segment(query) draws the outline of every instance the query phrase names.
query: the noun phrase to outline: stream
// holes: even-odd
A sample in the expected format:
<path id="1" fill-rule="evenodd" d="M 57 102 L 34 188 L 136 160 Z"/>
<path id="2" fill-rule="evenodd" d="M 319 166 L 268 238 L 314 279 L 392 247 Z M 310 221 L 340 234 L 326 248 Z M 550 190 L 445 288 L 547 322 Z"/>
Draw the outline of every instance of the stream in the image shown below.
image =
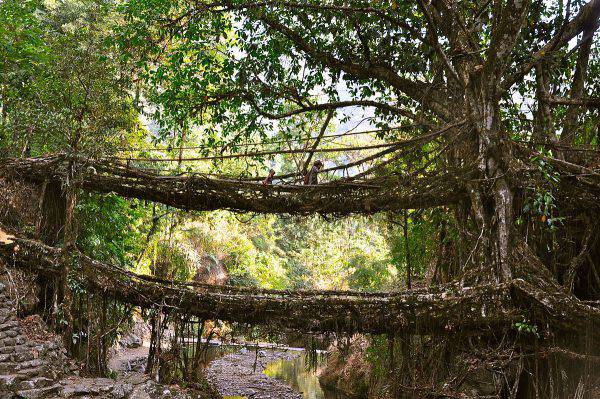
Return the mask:
<path id="1" fill-rule="evenodd" d="M 305 353 L 293 359 L 282 359 L 268 364 L 263 373 L 270 377 L 278 379 L 290 385 L 293 389 L 301 394 L 303 399 L 347 399 L 346 396 L 338 392 L 322 387 L 317 376 L 317 370 L 318 366 L 322 366 L 326 359 L 322 354 L 317 357 L 317 368 L 307 362 Z"/>
<path id="2" fill-rule="evenodd" d="M 261 348 L 257 351 L 250 349 L 222 345 L 211 347 L 208 354 L 209 364 L 207 368 L 207 374 L 209 379 L 218 389 L 225 399 L 252 399 L 256 398 L 289 399 L 348 399 L 345 395 L 321 387 L 317 374 L 318 368 L 324 365 L 326 358 L 323 354 L 308 359 L 307 352 L 303 350 L 288 348 L 281 348 L 273 349 Z"/>
<path id="3" fill-rule="evenodd" d="M 215 344 L 208 346 L 203 363 L 209 380 L 217 389 L 224 399 L 349 399 L 345 395 L 320 386 L 317 370 L 325 365 L 326 357 L 323 352 L 306 351 L 299 348 L 292 348 L 264 346 L 249 348 L 243 346 Z M 127 373 L 134 371 L 143 372 L 147 354 L 148 347 L 123 350 L 109 362 L 111 369 Z"/>

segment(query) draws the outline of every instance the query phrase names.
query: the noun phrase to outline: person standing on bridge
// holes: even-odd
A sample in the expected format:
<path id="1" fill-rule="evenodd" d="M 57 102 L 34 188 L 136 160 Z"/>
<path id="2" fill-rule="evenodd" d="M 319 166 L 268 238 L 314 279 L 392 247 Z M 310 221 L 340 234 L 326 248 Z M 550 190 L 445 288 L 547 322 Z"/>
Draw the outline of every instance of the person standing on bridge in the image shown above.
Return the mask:
<path id="1" fill-rule="evenodd" d="M 317 185 L 318 183 L 318 173 L 323 167 L 323 162 L 320 160 L 316 160 L 318 161 L 315 161 L 312 167 L 309 172 L 305 175 L 304 180 L 304 184 L 307 185 Z"/>
<path id="2" fill-rule="evenodd" d="M 275 173 L 274 169 L 270 169 L 268 176 L 264 179 L 262 183 L 264 186 L 271 185 L 272 185 L 274 179 Z"/>

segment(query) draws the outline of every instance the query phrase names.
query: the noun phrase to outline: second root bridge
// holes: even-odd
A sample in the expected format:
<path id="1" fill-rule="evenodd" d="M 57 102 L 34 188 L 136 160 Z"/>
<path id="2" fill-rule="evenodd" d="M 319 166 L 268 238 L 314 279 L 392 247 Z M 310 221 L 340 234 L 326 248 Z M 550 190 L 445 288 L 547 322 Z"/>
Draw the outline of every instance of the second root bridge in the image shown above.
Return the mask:
<path id="1" fill-rule="evenodd" d="M 403 331 L 422 333 L 461 331 L 466 332 L 497 327 L 509 327 L 524 319 L 543 324 L 550 322 L 554 327 L 569 331 L 577 331 L 585 325 L 600 323 L 600 310 L 563 293 L 560 287 L 545 283 L 535 270 L 524 266 L 528 264 L 526 250 L 516 251 L 512 261 L 516 269 L 523 269 L 514 280 L 499 284 L 494 283 L 465 287 L 455 284 L 429 288 L 387 293 L 365 293 L 332 291 L 283 291 L 175 282 L 132 273 L 116 266 L 95 261 L 75 251 L 69 259 L 73 262 L 73 274 L 81 287 L 119 301 L 146 308 L 159 308 L 166 312 L 175 311 L 204 319 L 215 319 L 232 322 L 269 325 L 279 328 L 309 332 L 380 333 L 394 334 Z M 61 249 L 47 246 L 39 242 L 9 235 L 0 230 L 0 255 L 8 264 L 52 278 L 59 278 L 63 270 Z"/>

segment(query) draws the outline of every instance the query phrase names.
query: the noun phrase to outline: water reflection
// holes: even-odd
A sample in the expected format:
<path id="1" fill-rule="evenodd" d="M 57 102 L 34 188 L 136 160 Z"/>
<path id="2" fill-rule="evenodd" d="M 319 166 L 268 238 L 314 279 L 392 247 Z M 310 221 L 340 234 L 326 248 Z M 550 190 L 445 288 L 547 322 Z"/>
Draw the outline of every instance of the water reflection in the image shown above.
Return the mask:
<path id="1" fill-rule="evenodd" d="M 316 367 L 312 366 L 306 360 L 305 356 L 300 356 L 294 359 L 290 360 L 281 359 L 266 366 L 264 372 L 267 376 L 279 379 L 285 382 L 298 392 L 302 394 L 303 399 L 349 399 L 344 395 L 321 387 L 317 376 Z M 318 357 L 317 365 L 321 365 L 325 359 L 322 355 Z"/>

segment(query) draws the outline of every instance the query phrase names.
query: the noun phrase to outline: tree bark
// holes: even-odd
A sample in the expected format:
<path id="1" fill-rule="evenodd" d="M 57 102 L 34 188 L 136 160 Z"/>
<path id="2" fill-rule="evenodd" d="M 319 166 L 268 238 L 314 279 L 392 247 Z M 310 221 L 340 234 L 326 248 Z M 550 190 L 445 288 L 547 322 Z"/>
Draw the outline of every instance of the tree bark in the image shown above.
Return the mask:
<path id="1" fill-rule="evenodd" d="M 502 142 L 506 138 L 500 127 L 499 102 L 495 92 L 496 88 L 494 83 L 485 83 L 493 79 L 482 74 L 479 78 L 473 79 L 467 90 L 467 105 L 471 121 L 478 138 L 478 155 L 477 160 L 478 180 L 468 184 L 473 212 L 479 231 L 479 236 L 474 249 L 479 258 L 477 262 L 481 265 L 489 265 L 491 269 L 481 271 L 485 280 L 491 278 L 497 281 L 509 281 L 512 275 L 508 261 L 511 248 L 513 225 L 513 202 L 514 192 L 507 178 L 508 172 L 505 159 L 512 155 L 503 147 Z"/>
<path id="2" fill-rule="evenodd" d="M 546 69 L 546 63 L 541 63 L 535 66 L 536 76 L 536 90 L 537 110 L 535 116 L 535 121 L 533 135 L 534 141 L 556 143 L 558 142 L 554 128 L 554 125 L 552 111 L 547 99 L 550 92 L 550 86 L 548 73 Z M 558 155 L 562 156 L 562 152 Z"/>
<path id="3" fill-rule="evenodd" d="M 61 181 L 52 179 L 44 181 L 41 188 L 39 207 L 39 215 L 36 235 L 40 241 L 51 246 L 56 246 L 61 240 L 65 221 L 66 201 L 61 185 Z"/>
<path id="4" fill-rule="evenodd" d="M 61 242 L 64 231 L 63 227 L 65 222 L 66 201 L 61 182 L 55 179 L 44 180 L 41 186 L 40 193 L 38 222 L 36 228 L 36 237 L 42 242 L 50 246 L 56 246 Z M 56 311 L 58 303 L 54 302 L 58 297 L 56 281 L 51 280 L 39 274 L 36 278 L 36 282 L 40 288 L 36 312 L 44 317 L 45 321 L 50 325 L 56 326 Z"/>

